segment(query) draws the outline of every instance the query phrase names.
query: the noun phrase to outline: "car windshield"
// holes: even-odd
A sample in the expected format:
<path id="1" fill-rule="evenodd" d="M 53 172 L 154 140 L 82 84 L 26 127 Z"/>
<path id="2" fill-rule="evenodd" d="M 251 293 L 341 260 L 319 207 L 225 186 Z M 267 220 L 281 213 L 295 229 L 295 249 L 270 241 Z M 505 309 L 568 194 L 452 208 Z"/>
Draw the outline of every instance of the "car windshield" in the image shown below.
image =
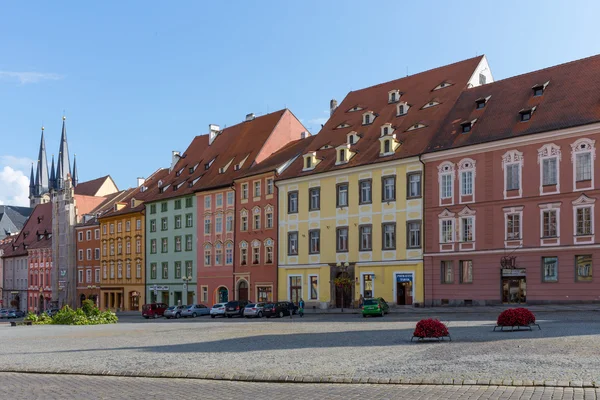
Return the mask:
<path id="1" fill-rule="evenodd" d="M 223 304 L 220 303 L 218 304 L 213 305 L 213 308 L 218 308 L 223 307 Z"/>
<path id="2" fill-rule="evenodd" d="M 256 304 L 254 304 L 250 303 L 246 305 L 246 308 L 252 308 L 256 306 Z"/>
<path id="3" fill-rule="evenodd" d="M 176 308 L 173 306 L 166 308 L 169 310 L 173 310 Z"/>
<path id="4" fill-rule="evenodd" d="M 377 305 L 378 303 L 378 301 L 373 299 L 371 300 L 365 300 L 364 305 Z"/>

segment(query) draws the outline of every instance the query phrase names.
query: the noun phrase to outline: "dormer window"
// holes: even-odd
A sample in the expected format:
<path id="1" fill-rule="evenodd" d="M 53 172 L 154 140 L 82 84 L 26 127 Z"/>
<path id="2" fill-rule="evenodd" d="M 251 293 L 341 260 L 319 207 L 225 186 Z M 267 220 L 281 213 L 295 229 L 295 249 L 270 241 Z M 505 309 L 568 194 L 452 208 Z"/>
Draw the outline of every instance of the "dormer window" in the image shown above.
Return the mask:
<path id="1" fill-rule="evenodd" d="M 363 125 L 368 125 L 372 123 L 375 119 L 375 116 L 373 112 L 368 112 L 363 114 Z"/>
<path id="2" fill-rule="evenodd" d="M 246 157 L 237 164 L 234 166 L 234 170 L 236 171 L 240 170 L 244 163 L 248 157 L 247 155 Z"/>
<path id="3" fill-rule="evenodd" d="M 346 150 L 344 149 L 340 149 L 339 152 L 339 162 L 345 162 L 346 160 Z"/>
<path id="4" fill-rule="evenodd" d="M 389 153 L 391 148 L 391 141 L 389 140 L 385 140 L 384 143 L 384 153 Z"/>
<path id="5" fill-rule="evenodd" d="M 350 145 L 354 144 L 354 135 L 349 135 L 348 138 L 348 142 Z"/>
<path id="6" fill-rule="evenodd" d="M 486 105 L 487 100 L 485 99 L 479 99 L 477 100 L 476 101 L 476 109 L 483 109 Z"/>
<path id="7" fill-rule="evenodd" d="M 206 163 L 204 167 L 206 171 L 207 170 L 208 170 L 215 160 L 214 157 L 210 162 Z"/>
<path id="8" fill-rule="evenodd" d="M 201 177 L 198 177 L 193 180 L 194 181 L 189 182 L 189 187 L 193 187 Z"/>
<path id="9" fill-rule="evenodd" d="M 471 131 L 472 126 L 471 122 L 463 122 L 461 125 L 462 129 L 462 133 L 467 133 Z"/>
<path id="10" fill-rule="evenodd" d="M 431 101 L 423 106 L 422 109 L 425 109 L 436 106 L 440 104 L 439 102 L 435 100 L 431 100 Z"/>
<path id="11" fill-rule="evenodd" d="M 309 169 L 312 168 L 312 157 L 307 157 L 305 160 L 305 169 Z"/>
<path id="12" fill-rule="evenodd" d="M 351 126 L 350 124 L 344 122 L 344 123 L 339 124 L 336 128 L 336 129 L 340 129 L 347 128 Z"/>
<path id="13" fill-rule="evenodd" d="M 524 109 L 520 111 L 519 110 L 520 117 L 520 121 L 522 122 L 526 122 L 530 120 L 534 111 L 536 107 L 534 107 L 530 109 Z"/>
<path id="14" fill-rule="evenodd" d="M 392 155 L 400 145 L 396 138 L 394 134 L 390 135 L 384 136 L 379 137 L 380 145 L 380 156 L 385 156 Z"/>
<path id="15" fill-rule="evenodd" d="M 418 129 L 424 128 L 427 126 L 421 123 L 415 123 L 415 124 L 411 126 L 406 130 L 409 131 L 410 131 Z"/>
<path id="16" fill-rule="evenodd" d="M 397 107 L 397 116 L 399 116 L 406 115 L 408 111 L 409 107 L 409 105 L 405 102 L 400 102 Z"/>
<path id="17" fill-rule="evenodd" d="M 196 164 L 192 167 L 189 168 L 189 172 L 190 174 L 195 172 L 195 171 L 197 168 L 199 164 L 198 162 L 197 164 Z"/>
<path id="18" fill-rule="evenodd" d="M 304 162 L 303 171 L 313 170 L 319 162 L 321 160 L 317 160 L 316 156 L 316 152 L 311 152 L 309 153 L 304 155 Z"/>
<path id="19" fill-rule="evenodd" d="M 452 86 L 452 84 L 448 82 L 444 81 L 434 88 L 433 91 L 442 89 L 447 87 Z"/>
<path id="20" fill-rule="evenodd" d="M 541 84 L 537 84 L 532 87 L 534 97 L 542 96 L 545 90 L 545 89 L 549 83 L 549 81 L 545 82 L 547 83 Z"/>
<path id="21" fill-rule="evenodd" d="M 394 103 L 400 100 L 401 94 L 399 90 L 393 90 L 389 92 L 388 93 L 388 102 L 390 103 Z"/>
<path id="22" fill-rule="evenodd" d="M 381 132 L 380 136 L 387 136 L 392 134 L 394 130 L 391 124 L 392 123 L 387 123 L 381 126 Z"/>
<path id="23" fill-rule="evenodd" d="M 354 112 L 363 110 L 365 108 L 358 106 L 360 105 L 355 105 L 355 106 L 348 110 L 347 112 Z"/>
<path id="24" fill-rule="evenodd" d="M 347 136 L 347 141 L 348 145 L 353 145 L 358 142 L 360 138 L 356 133 L 357 132 L 350 132 Z"/>
<path id="25" fill-rule="evenodd" d="M 338 165 L 346 163 L 350 160 L 355 153 L 353 152 L 349 149 L 349 145 L 345 144 L 344 145 L 338 146 L 336 149 L 336 161 L 335 165 Z"/>

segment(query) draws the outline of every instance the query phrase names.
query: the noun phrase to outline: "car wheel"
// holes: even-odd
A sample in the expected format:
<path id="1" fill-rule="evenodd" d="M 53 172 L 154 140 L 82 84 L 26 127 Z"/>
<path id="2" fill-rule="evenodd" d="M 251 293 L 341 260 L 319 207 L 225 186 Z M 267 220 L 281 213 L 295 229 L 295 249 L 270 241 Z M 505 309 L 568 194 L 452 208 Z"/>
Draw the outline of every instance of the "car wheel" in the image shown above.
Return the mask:
<path id="1" fill-rule="evenodd" d="M 217 317 L 215 315 L 211 315 L 211 318 L 215 319 L 213 318 Z"/>
<path id="2" fill-rule="evenodd" d="M 262 318 L 263 317 L 263 313 L 261 312 L 259 312 L 257 316 L 259 317 L 257 318 Z"/>
<path id="3" fill-rule="evenodd" d="M 147 316 L 145 316 L 142 318 L 149 319 L 149 317 Z"/>
<path id="4" fill-rule="evenodd" d="M 194 312 L 192 315 L 193 318 L 196 318 L 197 317 L 197 313 Z"/>
<path id="5" fill-rule="evenodd" d="M 362 314 L 363 318 L 366 318 L 366 314 Z"/>
<path id="6" fill-rule="evenodd" d="M 176 313 L 176 314 L 175 318 L 178 319 L 182 316 L 181 315 L 180 313 Z"/>
<path id="7" fill-rule="evenodd" d="M 278 315 L 279 315 L 280 318 L 283 318 L 284 316 L 284 312 L 282 311 L 280 311 Z"/>

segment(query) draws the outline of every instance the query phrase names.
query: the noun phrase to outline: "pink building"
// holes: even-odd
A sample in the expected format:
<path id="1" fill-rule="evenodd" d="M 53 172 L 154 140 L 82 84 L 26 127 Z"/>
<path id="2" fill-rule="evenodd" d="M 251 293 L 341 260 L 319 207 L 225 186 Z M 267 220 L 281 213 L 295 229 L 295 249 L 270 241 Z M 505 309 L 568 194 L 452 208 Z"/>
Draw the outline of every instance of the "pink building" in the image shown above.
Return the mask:
<path id="1" fill-rule="evenodd" d="M 600 280 L 594 268 L 600 261 L 600 237 L 594 235 L 600 216 L 595 214 L 595 202 L 600 196 L 600 183 L 595 177 L 600 171 L 600 164 L 596 159 L 596 147 L 600 140 L 600 55 L 465 90 L 422 160 L 425 164 L 425 299 L 427 305 L 569 302 L 600 302 Z"/>

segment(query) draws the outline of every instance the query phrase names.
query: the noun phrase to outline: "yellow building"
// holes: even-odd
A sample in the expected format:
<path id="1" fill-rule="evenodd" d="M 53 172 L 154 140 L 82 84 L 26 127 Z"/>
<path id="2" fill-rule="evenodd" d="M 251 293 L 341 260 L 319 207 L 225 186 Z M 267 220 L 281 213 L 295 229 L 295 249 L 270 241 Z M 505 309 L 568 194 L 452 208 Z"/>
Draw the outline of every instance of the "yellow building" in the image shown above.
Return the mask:
<path id="1" fill-rule="evenodd" d="M 340 105 L 333 99 L 330 105 L 330 118 L 302 155 L 285 167 L 277 178 L 279 235 L 278 246 L 278 298 L 297 302 L 303 297 L 307 307 L 357 307 L 360 298 L 381 297 L 391 305 L 415 305 L 424 301 L 422 198 L 423 165 L 418 157 L 428 149 L 429 144 L 461 93 L 469 88 L 493 81 L 486 58 L 482 56 L 349 93 Z"/>

